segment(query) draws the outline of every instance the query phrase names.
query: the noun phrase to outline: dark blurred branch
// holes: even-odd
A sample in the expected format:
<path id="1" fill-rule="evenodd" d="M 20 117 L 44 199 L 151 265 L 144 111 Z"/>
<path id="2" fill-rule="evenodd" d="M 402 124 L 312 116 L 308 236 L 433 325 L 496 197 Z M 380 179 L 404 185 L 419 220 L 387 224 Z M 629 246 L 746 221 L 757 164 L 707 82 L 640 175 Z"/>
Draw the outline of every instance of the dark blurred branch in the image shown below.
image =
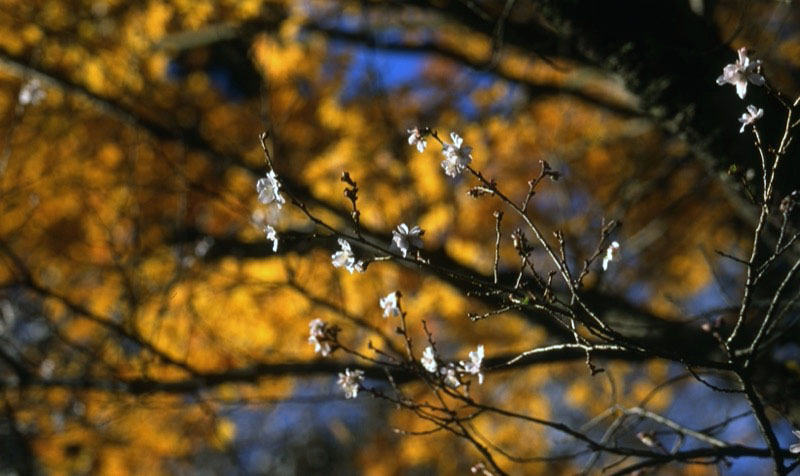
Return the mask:
<path id="1" fill-rule="evenodd" d="M 16 281 L 6 286 L 13 287 L 18 286 L 33 292 L 44 298 L 55 299 L 78 316 L 86 319 L 106 329 L 115 334 L 138 344 L 166 363 L 177 367 L 191 374 L 195 371 L 185 363 L 175 359 L 159 349 L 145 339 L 110 319 L 97 315 L 90 310 L 53 290 L 47 288 L 35 279 L 22 259 L 14 253 L 12 249 L 0 239 L 0 255 L 8 258 L 13 265 L 12 269 L 17 277 Z M 20 377 L 27 376 L 27 370 L 17 364 L 10 364 L 14 360 L 7 362 L 13 367 Z M 1 354 L 0 360 L 6 360 Z M 20 374 L 21 370 L 25 374 Z"/>
<path id="2" fill-rule="evenodd" d="M 203 138 L 197 129 L 184 127 L 164 125 L 155 120 L 144 117 L 130 106 L 120 103 L 113 99 L 102 97 L 77 84 L 56 71 L 37 69 L 25 63 L 24 59 L 0 52 L 0 62 L 21 73 L 35 75 L 41 79 L 87 99 L 101 110 L 124 122 L 148 131 L 156 138 L 178 142 L 188 148 L 205 154 L 216 164 L 221 166 L 230 165 L 245 167 L 242 160 L 219 151 L 210 143 Z M 683 349 L 691 350 L 689 363 L 693 365 L 716 365 L 706 357 L 715 351 L 715 343 L 704 333 L 685 325 L 666 323 L 662 327 L 654 324 L 665 322 L 657 318 L 641 320 L 648 313 L 634 313 L 620 314 L 619 310 L 632 308 L 616 299 L 604 298 L 596 300 L 599 315 L 604 315 L 604 309 L 614 310 L 618 319 L 627 320 L 634 327 L 648 331 L 648 337 L 656 348 L 673 350 L 677 344 Z M 286 177 L 281 177 L 286 186 L 309 205 L 320 206 L 343 217 L 349 217 L 348 212 L 323 201 L 315 199 L 305 187 Z M 451 269 L 457 270 L 467 276 L 475 276 L 474 270 L 464 269 L 444 254 L 438 256 L 434 253 L 433 260 Z M 509 24 L 506 29 L 506 42 L 522 41 L 517 26 Z M 563 334 L 563 329 L 555 325 L 547 324 L 550 320 L 540 318 L 534 315 L 530 317 L 532 322 L 543 323 L 554 333 Z M 241 253 L 242 249 L 253 245 L 228 243 L 229 252 Z M 388 237 L 373 233 L 372 238 L 389 242 Z M 681 335 L 682 339 L 675 339 L 675 327 L 680 327 L 683 331 Z M 224 249 L 224 241 L 220 239 L 218 249 Z M 721 90 L 711 80 L 715 92 Z M 685 76 L 683 69 L 674 73 Z M 259 256 L 264 256 L 264 252 L 258 252 Z M 255 173 L 258 171 L 246 167 Z"/>
<path id="3" fill-rule="evenodd" d="M 25 365 L 7 352 L 0 345 L 0 361 L 10 368 L 11 368 L 21 382 L 27 382 L 31 377 L 31 373 Z"/>
<path id="4" fill-rule="evenodd" d="M 383 366 L 340 363 L 333 360 L 318 360 L 309 362 L 267 363 L 215 372 L 195 372 L 193 376 L 179 379 L 162 380 L 147 378 L 115 379 L 107 379 L 84 376 L 69 378 L 58 377 L 47 379 L 35 376 L 23 381 L 16 379 L 0 380 L 0 388 L 55 387 L 78 389 L 94 389 L 120 393 L 138 394 L 161 393 L 190 393 L 209 390 L 221 385 L 233 383 L 255 383 L 266 378 L 295 377 L 335 376 L 349 368 L 363 370 L 366 377 L 378 380 L 386 380 L 386 370 Z M 496 356 L 484 361 L 485 367 L 489 373 L 507 371 L 541 365 L 579 361 L 585 359 L 585 350 L 567 344 L 563 346 L 556 346 L 519 358 L 514 354 Z M 601 359 L 641 362 L 650 359 L 650 356 L 614 348 L 610 346 L 597 346 L 593 353 L 594 357 Z M 419 380 L 419 376 L 401 369 L 391 370 L 394 381 L 400 385 Z"/>
<path id="5" fill-rule="evenodd" d="M 311 23 L 304 26 L 305 31 L 323 33 L 328 39 L 353 43 L 380 50 L 427 54 L 431 54 L 452 60 L 464 66 L 477 70 L 485 70 L 489 64 L 482 61 L 477 61 L 463 51 L 440 45 L 433 41 L 425 41 L 420 43 L 387 41 L 368 31 L 347 31 L 323 26 Z M 489 72 L 499 78 L 525 87 L 529 95 L 533 98 L 540 97 L 563 96 L 571 97 L 596 107 L 619 115 L 623 117 L 646 117 L 643 113 L 630 107 L 590 93 L 578 87 L 567 85 L 548 84 L 524 79 L 507 72 L 501 67 L 492 67 Z"/>
<path id="6" fill-rule="evenodd" d="M 477 60 L 465 52 L 430 40 L 418 42 L 412 41 L 392 41 L 382 38 L 380 34 L 369 30 L 352 31 L 324 25 L 324 22 L 310 21 L 301 27 L 306 32 L 319 33 L 331 40 L 356 44 L 363 47 L 389 51 L 397 51 L 437 56 L 449 59 L 469 68 L 488 71 L 499 78 L 524 86 L 532 97 L 568 96 L 624 117 L 643 117 L 644 113 L 621 103 L 612 101 L 573 86 L 541 83 L 518 77 L 496 66 L 497 62 L 490 58 L 485 61 Z M 248 39 L 258 33 L 275 31 L 277 27 L 273 19 L 255 19 L 240 25 L 211 25 L 203 29 L 170 34 L 156 46 L 168 50 L 179 51 L 200 46 L 210 46 L 217 42 L 239 38 Z M 549 47 L 548 51 L 538 56 L 543 58 L 556 57 L 573 61 L 575 59 L 559 55 L 557 49 Z M 552 38 L 548 38 L 546 32 L 542 32 L 542 42 L 552 42 Z"/>
<path id="7" fill-rule="evenodd" d="M 101 110 L 124 122 L 147 130 L 156 138 L 178 142 L 190 149 L 203 153 L 219 166 L 240 166 L 257 173 L 253 168 L 247 167 L 241 159 L 219 151 L 213 145 L 203 138 L 196 128 L 163 125 L 157 121 L 145 117 L 129 106 L 118 102 L 114 99 L 102 97 L 75 83 L 56 71 L 37 69 L 25 63 L 24 59 L 0 52 L 0 62 L 22 73 L 35 75 L 41 79 L 87 99 Z M 716 343 L 698 329 L 683 325 L 668 323 L 654 316 L 641 320 L 647 313 L 627 313 L 629 325 L 647 331 L 651 346 L 673 352 L 677 346 L 690 351 L 689 364 L 703 366 L 716 365 L 707 357 L 716 350 Z M 346 219 L 350 219 L 347 211 L 315 198 L 306 187 L 284 176 L 281 180 L 296 195 L 307 204 L 321 207 Z M 260 245 L 242 244 L 220 239 L 214 248 L 223 252 L 244 255 L 251 252 L 255 256 L 264 256 L 263 247 L 259 250 Z M 432 254 L 432 261 L 465 276 L 476 276 L 475 271 L 459 265 L 442 252 Z M 543 319 L 535 314 L 530 317 L 530 321 L 546 327 L 553 335 L 564 335 L 564 330 L 549 319 Z M 619 299 L 597 299 L 598 311 L 602 316 L 604 309 L 632 309 L 627 305 L 616 305 Z M 365 234 L 376 240 L 389 243 L 390 236 L 365 230 Z M 682 339 L 676 339 L 674 330 L 680 326 Z M 615 317 L 624 320 L 626 315 L 616 312 Z M 498 303 L 490 302 L 493 307 Z"/>
<path id="8" fill-rule="evenodd" d="M 7 399 L 3 404 L 2 416 L 0 416 L 0 453 L 3 457 L 4 461 L 0 462 L 0 468 L 6 470 L 11 469 L 10 474 L 18 474 L 21 476 L 31 476 L 41 474 L 40 469 L 36 463 L 36 458 L 28 437 L 20 428 L 15 410 Z"/>
<path id="9" fill-rule="evenodd" d="M 560 55 L 575 58 L 582 63 L 595 66 L 622 78 L 628 89 L 638 97 L 640 108 L 667 131 L 679 135 L 689 143 L 695 156 L 701 160 L 712 175 L 719 177 L 727 184 L 728 198 L 739 213 L 751 223 L 755 223 L 757 214 L 734 180 L 729 180 L 724 173 L 734 163 L 743 170 L 760 168 L 747 139 L 738 134 L 735 121 L 749 102 L 763 105 L 766 112 L 761 125 L 770 141 L 782 132 L 781 114 L 774 114 L 784 108 L 769 96 L 764 88 L 749 88 L 747 103 L 738 99 L 730 87 L 720 87 L 714 81 L 721 73 L 723 66 L 734 61 L 736 54 L 720 36 L 717 28 L 707 16 L 698 16 L 687 2 L 641 2 L 637 0 L 617 0 L 610 2 L 586 2 L 578 0 L 536 0 L 525 3 L 525 15 L 519 2 L 507 20 L 504 30 L 504 43 L 534 56 L 545 50 L 542 31 L 550 32 L 550 45 L 557 44 Z M 505 2 L 499 0 L 470 7 L 471 2 L 413 0 L 405 2 L 388 1 L 398 9 L 412 5 L 462 24 L 475 31 L 491 36 Z M 800 161 L 782 165 L 782 172 L 775 185 L 778 196 L 784 197 L 800 186 Z"/>
<path id="10" fill-rule="evenodd" d="M 681 355 L 686 364 L 709 368 L 728 368 L 719 352 L 718 343 L 710 334 L 691 324 L 666 320 L 632 304 L 622 297 L 595 290 L 584 290 L 581 295 L 603 319 L 626 335 L 641 343 L 655 354 L 662 352 Z M 453 259 L 442 249 L 425 250 L 425 257 L 438 266 L 427 268 L 414 268 L 435 276 L 462 290 L 474 289 L 474 280 L 480 280 L 488 286 L 492 286 L 493 278 L 481 275 L 478 271 L 462 265 Z M 235 238 L 215 237 L 213 246 L 209 250 L 205 260 L 215 261 L 225 257 L 249 258 L 258 259 L 274 254 L 268 242 L 244 242 Z M 318 238 L 302 233 L 282 233 L 282 245 L 277 254 L 298 252 L 303 253 L 326 244 Z M 545 328 L 552 337 L 562 338 L 572 336 L 564 328 L 558 325 L 544 312 L 524 306 L 518 311 L 531 324 Z M 500 298 L 477 293 L 472 297 L 492 309 L 504 304 Z M 196 240 L 205 235 L 196 230 L 186 230 L 175 238 L 176 242 Z M 391 243 L 391 235 L 364 229 L 364 234 L 379 243 Z M 517 278 L 513 271 L 498 274 L 499 283 L 513 283 Z M 471 281 L 460 280 L 456 276 L 471 276 Z M 448 269 L 454 273 L 438 273 L 436 269 Z"/>
<path id="11" fill-rule="evenodd" d="M 614 445 L 608 446 L 599 443 L 587 437 L 584 433 L 577 431 L 562 423 L 550 422 L 516 412 L 488 406 L 476 404 L 477 407 L 485 411 L 509 417 L 528 421 L 535 424 L 547 426 L 558 431 L 569 435 L 585 443 L 594 451 L 603 451 L 613 454 L 636 457 L 644 457 L 649 463 L 642 465 L 645 467 L 663 465 L 670 462 L 697 463 L 702 459 L 713 458 L 715 462 L 725 457 L 738 457 L 749 456 L 763 458 L 771 458 L 775 456 L 770 450 L 737 445 L 715 446 L 704 448 L 660 454 L 651 451 Z M 776 454 L 777 458 L 785 459 L 795 458 L 794 454 L 787 450 L 779 449 Z M 636 469 L 634 465 L 613 474 L 629 474 Z"/>
<path id="12" fill-rule="evenodd" d="M 711 465 L 715 464 L 727 457 L 747 457 L 770 458 L 772 457 L 768 450 L 736 445 L 721 448 L 706 448 L 679 452 L 672 454 L 666 454 L 650 457 L 612 473 L 607 473 L 613 476 L 619 476 L 631 474 L 650 474 L 641 472 L 641 471 L 664 465 L 668 463 L 678 461 L 678 462 Z M 793 459 L 797 456 L 786 450 L 781 450 L 778 456 L 782 459 Z"/>

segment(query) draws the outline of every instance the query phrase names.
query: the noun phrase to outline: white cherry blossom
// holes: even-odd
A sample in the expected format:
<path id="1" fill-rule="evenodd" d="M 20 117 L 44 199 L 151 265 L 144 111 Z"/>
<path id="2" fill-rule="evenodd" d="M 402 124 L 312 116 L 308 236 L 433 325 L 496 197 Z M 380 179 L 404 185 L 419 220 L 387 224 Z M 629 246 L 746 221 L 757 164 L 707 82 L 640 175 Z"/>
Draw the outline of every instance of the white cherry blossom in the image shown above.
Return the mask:
<path id="1" fill-rule="evenodd" d="M 428 346 L 423 353 L 421 358 L 421 362 L 423 366 L 428 372 L 433 373 L 437 372 L 438 365 L 435 356 L 434 351 L 432 346 Z"/>
<path id="2" fill-rule="evenodd" d="M 409 134 L 408 141 L 409 144 L 417 148 L 418 152 L 422 153 L 426 149 L 427 143 L 423 135 L 417 127 L 407 130 Z"/>
<path id="3" fill-rule="evenodd" d="M 606 253 L 603 259 L 602 264 L 603 270 L 607 270 L 609 263 L 614 261 L 618 259 L 620 251 L 620 245 L 617 241 L 613 241 L 606 250 Z"/>
<path id="4" fill-rule="evenodd" d="M 483 345 L 478 345 L 476 351 L 469 353 L 469 361 L 461 361 L 460 364 L 462 370 L 466 373 L 474 375 L 478 375 L 479 384 L 482 384 L 484 376 L 481 372 L 481 367 L 484 356 L 484 349 Z"/>
<path id="5" fill-rule="evenodd" d="M 358 393 L 359 387 L 364 378 L 364 372 L 360 370 L 351 371 L 350 369 L 346 369 L 345 374 L 339 373 L 338 385 L 341 387 L 344 392 L 347 399 L 356 398 Z"/>
<path id="6" fill-rule="evenodd" d="M 758 72 L 761 65 L 761 60 L 751 61 L 747 56 L 747 49 L 743 47 L 738 50 L 738 60 L 733 64 L 729 64 L 724 67 L 722 75 L 718 77 L 716 81 L 718 85 L 731 84 L 736 87 L 737 95 L 743 99 L 746 93 L 748 82 L 759 86 L 763 85 L 765 81 L 763 76 Z"/>
<path id="7" fill-rule="evenodd" d="M 453 177 L 459 175 L 472 160 L 471 154 L 472 148 L 463 144 L 463 140 L 456 132 L 451 132 L 450 136 L 453 141 L 453 144 L 447 143 L 443 144 L 443 152 L 445 159 L 441 164 L 447 175 Z"/>
<path id="8" fill-rule="evenodd" d="M 403 257 L 407 257 L 408 252 L 411 247 L 419 249 L 423 248 L 423 243 L 420 237 L 424 234 L 424 231 L 417 226 L 410 228 L 404 223 L 401 223 L 393 233 L 392 248 L 399 249 L 403 255 Z"/>
<path id="9" fill-rule="evenodd" d="M 273 252 L 277 252 L 279 243 L 279 238 L 275 229 L 270 225 L 265 225 L 264 230 L 267 239 L 273 242 Z"/>
<path id="10" fill-rule="evenodd" d="M 754 124 L 754 122 L 762 117 L 764 112 L 762 108 L 757 108 L 753 105 L 749 105 L 746 112 L 742 114 L 738 121 L 742 123 L 739 133 L 743 133 L 746 127 L 746 126 Z"/>
<path id="11" fill-rule="evenodd" d="M 383 318 L 386 318 L 390 316 L 400 316 L 401 312 L 398 301 L 400 296 L 399 296 L 398 292 L 392 292 L 385 297 L 380 299 L 379 302 L 380 305 L 383 310 Z"/>
<path id="12" fill-rule="evenodd" d="M 315 319 L 309 322 L 309 334 L 308 343 L 315 345 L 315 353 L 320 353 L 324 358 L 331 354 L 331 347 L 328 341 L 325 332 L 328 325 L 320 319 Z"/>
<path id="13" fill-rule="evenodd" d="M 461 383 L 458 377 L 455 367 L 451 364 L 446 368 L 440 368 L 439 371 L 442 376 L 443 376 L 445 385 L 446 385 L 452 388 L 456 388 L 460 387 Z"/>
<path id="14" fill-rule="evenodd" d="M 348 270 L 351 274 L 355 271 L 362 273 L 364 272 L 363 261 L 356 260 L 350 245 L 346 240 L 339 238 L 338 240 L 341 250 L 335 253 L 331 256 L 333 267 L 343 267 Z"/>
<path id="15" fill-rule="evenodd" d="M 259 202 L 263 204 L 267 204 L 275 202 L 279 209 L 286 201 L 280 193 L 280 185 L 277 176 L 273 170 L 272 170 L 267 173 L 266 177 L 258 180 L 256 186 L 259 197 Z"/>

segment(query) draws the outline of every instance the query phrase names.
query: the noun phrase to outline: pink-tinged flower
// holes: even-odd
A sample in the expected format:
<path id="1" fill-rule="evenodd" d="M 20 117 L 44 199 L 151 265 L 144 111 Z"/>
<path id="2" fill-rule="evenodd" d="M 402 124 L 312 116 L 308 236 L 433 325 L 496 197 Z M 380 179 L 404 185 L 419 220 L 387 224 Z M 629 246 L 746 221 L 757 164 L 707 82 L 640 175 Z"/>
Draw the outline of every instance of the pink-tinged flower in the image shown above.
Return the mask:
<path id="1" fill-rule="evenodd" d="M 432 346 L 428 346 L 425 350 L 421 359 L 422 366 L 429 372 L 434 374 L 437 370 L 438 366 L 435 356 L 434 351 Z"/>
<path id="2" fill-rule="evenodd" d="M 423 134 L 417 127 L 407 130 L 409 134 L 408 141 L 409 144 L 417 148 L 418 152 L 422 153 L 426 149 L 427 143 Z"/>
<path id="3" fill-rule="evenodd" d="M 278 248 L 279 240 L 276 230 L 270 225 L 265 225 L 264 230 L 267 239 L 273 242 L 273 252 L 277 252 Z"/>
<path id="4" fill-rule="evenodd" d="M 723 73 L 716 81 L 718 85 L 731 84 L 736 87 L 737 95 L 743 99 L 746 93 L 748 82 L 759 86 L 763 85 L 765 81 L 763 76 L 759 74 L 761 63 L 760 59 L 751 62 L 747 55 L 747 49 L 743 47 L 738 50 L 738 59 L 736 63 L 726 65 L 723 70 Z"/>
<path id="5" fill-rule="evenodd" d="M 351 371 L 350 369 L 346 369 L 345 374 L 339 373 L 338 385 L 341 387 L 344 392 L 347 399 L 356 398 L 361 383 L 364 379 L 364 372 L 360 370 Z"/>
<path id="6" fill-rule="evenodd" d="M 447 143 L 443 143 L 443 153 L 446 159 L 441 163 L 442 167 L 445 171 L 446 175 L 453 177 L 459 175 L 472 160 L 471 154 L 472 148 L 463 144 L 463 140 L 456 132 L 451 132 L 450 136 L 453 141 L 453 144 Z"/>
<path id="7" fill-rule="evenodd" d="M 320 319 L 315 319 L 309 322 L 309 334 L 308 343 L 315 345 L 315 353 L 319 353 L 324 357 L 329 356 L 332 350 L 326 334 L 327 324 Z"/>
<path id="8" fill-rule="evenodd" d="M 620 245 L 617 241 L 613 241 L 606 250 L 606 253 L 603 259 L 602 266 L 603 270 L 607 270 L 609 263 L 617 260 L 619 256 L 620 250 Z"/>
<path id="9" fill-rule="evenodd" d="M 754 122 L 762 117 L 764 112 L 762 108 L 757 108 L 750 104 L 747 108 L 747 112 L 743 113 L 739 120 L 742 124 L 740 129 L 740 133 L 743 133 L 746 127 L 746 126 L 754 124 Z"/>
<path id="10" fill-rule="evenodd" d="M 398 292 L 392 292 L 385 297 L 380 299 L 379 302 L 380 305 L 383 310 L 383 318 L 386 318 L 390 316 L 400 316 L 402 312 L 399 306 L 399 297 L 400 297 Z"/>
<path id="11" fill-rule="evenodd" d="M 263 204 L 267 204 L 275 202 L 279 209 L 285 202 L 285 200 L 280 193 L 280 185 L 277 176 L 273 170 L 272 170 L 267 173 L 266 178 L 262 178 L 257 181 L 257 191 L 259 195 L 259 201 Z"/>
<path id="12" fill-rule="evenodd" d="M 408 252 L 411 247 L 419 249 L 423 248 L 423 243 L 420 237 L 424 234 L 424 231 L 417 226 L 410 228 L 404 223 L 401 223 L 393 233 L 392 248 L 399 249 L 403 255 L 403 257 L 407 257 Z"/>
<path id="13" fill-rule="evenodd" d="M 469 353 L 469 361 L 461 361 L 460 365 L 463 372 L 474 375 L 478 375 L 479 384 L 482 384 L 484 375 L 481 372 L 481 367 L 484 356 L 484 349 L 483 345 L 479 345 L 476 351 Z"/>

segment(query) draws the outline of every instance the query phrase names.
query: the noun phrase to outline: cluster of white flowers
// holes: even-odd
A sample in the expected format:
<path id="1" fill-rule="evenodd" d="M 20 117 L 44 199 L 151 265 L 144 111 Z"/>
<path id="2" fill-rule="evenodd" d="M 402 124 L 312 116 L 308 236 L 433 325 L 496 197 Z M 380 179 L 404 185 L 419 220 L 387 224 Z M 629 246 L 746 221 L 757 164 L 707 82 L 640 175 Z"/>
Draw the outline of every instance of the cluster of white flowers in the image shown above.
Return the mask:
<path id="1" fill-rule="evenodd" d="M 364 372 L 360 370 L 351 371 L 348 367 L 344 374 L 339 373 L 338 385 L 341 387 L 345 394 L 345 398 L 356 398 L 358 393 L 359 387 L 364 379 Z"/>
<path id="2" fill-rule="evenodd" d="M 742 123 L 739 133 L 743 133 L 746 127 L 746 126 L 754 124 L 754 122 L 762 117 L 764 112 L 763 109 L 757 108 L 753 105 L 749 105 L 746 112 L 742 114 L 738 121 Z"/>
<path id="3" fill-rule="evenodd" d="M 442 152 L 446 158 L 440 163 L 446 174 L 451 177 L 455 177 L 462 173 L 466 166 L 470 164 L 472 160 L 471 154 L 472 148 L 463 144 L 463 140 L 456 132 L 450 132 L 452 143 L 442 142 Z M 415 146 L 420 153 L 424 151 L 427 145 L 425 138 L 425 133 L 421 132 L 418 127 L 406 130 L 410 134 L 407 141 L 410 145 Z"/>
<path id="4" fill-rule="evenodd" d="M 341 248 L 340 251 L 338 251 L 331 256 L 333 267 L 345 267 L 351 274 L 355 271 L 362 273 L 364 272 L 363 261 L 359 260 L 356 260 L 350 245 L 346 240 L 339 238 L 338 242 Z"/>
<path id="5" fill-rule="evenodd" d="M 607 270 L 609 263 L 617 260 L 619 256 L 620 252 L 620 245 L 617 241 L 613 241 L 606 250 L 606 253 L 604 257 L 602 262 L 602 266 L 603 270 Z"/>
<path id="6" fill-rule="evenodd" d="M 484 376 L 482 372 L 482 363 L 484 356 L 484 349 L 483 345 L 479 345 L 475 351 L 469 353 L 469 361 L 460 361 L 458 366 L 451 363 L 443 367 L 439 367 L 433 347 L 429 345 L 424 351 L 420 361 L 422 365 L 428 372 L 433 373 L 439 372 L 443 379 L 445 384 L 452 388 L 458 388 L 461 384 L 460 376 L 465 375 L 477 375 L 479 384 L 483 383 Z"/>
<path id="7" fill-rule="evenodd" d="M 392 248 L 398 250 L 402 253 L 403 257 L 407 257 L 408 252 L 411 248 L 422 249 L 424 245 L 420 237 L 425 233 L 418 225 L 410 229 L 405 223 L 401 223 L 393 232 Z"/>
<path id="8" fill-rule="evenodd" d="M 327 324 L 320 319 L 314 319 L 309 324 L 309 335 L 308 342 L 314 345 L 316 353 L 320 353 L 324 358 L 331 354 L 331 347 L 326 335 Z"/>
<path id="9" fill-rule="evenodd" d="M 23 85 L 18 94 L 18 101 L 21 106 L 35 105 L 42 101 L 46 97 L 46 93 L 42 88 L 41 81 L 37 78 L 32 78 Z"/>
<path id="10" fill-rule="evenodd" d="M 443 143 L 443 153 L 446 159 L 442 161 L 441 165 L 447 175 L 451 177 L 455 177 L 461 173 L 472 160 L 471 154 L 472 148 L 463 144 L 463 140 L 456 132 L 451 132 L 450 136 L 453 142 L 452 144 L 448 143 Z"/>
<path id="11" fill-rule="evenodd" d="M 461 382 L 456 368 L 452 363 L 447 366 L 439 369 L 440 373 L 443 377 L 445 385 L 446 385 L 452 388 L 457 388 L 461 386 Z"/>
<path id="12" fill-rule="evenodd" d="M 737 95 L 743 99 L 746 94 L 748 82 L 759 86 L 763 85 L 765 81 L 763 76 L 759 72 L 761 64 L 760 60 L 753 61 L 751 62 L 747 55 L 747 49 L 743 47 L 738 50 L 738 59 L 735 63 L 726 65 L 723 70 L 723 74 L 716 79 L 717 85 L 731 84 L 736 87 Z"/>
<path id="13" fill-rule="evenodd" d="M 428 372 L 439 377 L 450 388 L 460 388 L 464 376 L 477 376 L 480 385 L 484 382 L 483 365 L 485 354 L 484 345 L 478 345 L 475 351 L 469 352 L 468 359 L 453 363 L 442 363 L 437 357 L 435 349 L 430 345 L 425 348 L 420 360 L 422 367 Z M 748 82 L 758 86 L 765 84 L 765 78 L 760 74 L 761 60 L 749 60 L 746 48 L 740 48 L 737 62 L 725 66 L 722 75 L 715 81 L 720 85 L 729 84 L 734 85 L 738 96 L 743 99 L 746 95 Z M 447 176 L 455 177 L 462 173 L 472 162 L 471 149 L 456 132 L 450 132 L 452 143 L 442 142 L 442 152 L 445 158 L 440 164 Z M 409 227 L 406 223 L 401 223 L 392 233 L 391 249 L 399 250 L 404 258 L 412 251 L 422 249 L 424 245 L 421 237 L 425 232 L 418 226 Z M 265 204 L 275 203 L 279 209 L 286 202 L 280 192 L 281 185 L 272 169 L 265 177 L 258 180 L 256 187 L 260 203 Z M 319 319 L 314 319 L 309 324 L 309 343 L 314 345 L 315 352 L 327 357 L 332 351 L 331 332 L 326 323 Z M 364 262 L 356 259 L 349 242 L 342 238 L 338 238 L 339 250 L 330 256 L 334 267 L 343 267 L 351 273 L 364 271 Z M 345 373 L 339 373 L 337 383 L 348 399 L 356 398 L 364 380 L 364 371 L 346 368 Z M 403 312 L 400 306 L 401 293 L 394 291 L 379 299 L 383 318 L 403 316 Z M 408 143 L 422 153 L 427 147 L 426 135 L 431 134 L 429 128 L 422 131 L 417 127 L 408 130 Z M 764 110 L 749 104 L 746 112 L 738 119 L 742 124 L 740 133 L 763 116 Z M 613 240 L 606 249 L 602 261 L 602 269 L 607 270 L 610 263 L 618 260 L 621 252 L 619 242 Z M 268 223 L 264 228 L 267 239 L 273 242 L 273 251 L 277 252 L 279 239 L 276 230 Z M 23 99 L 23 91 L 20 92 L 20 103 L 25 104 L 40 100 L 33 88 Z M 791 453 L 800 453 L 800 443 L 790 446 Z M 800 438 L 800 431 L 793 431 L 794 435 Z M 438 136 L 434 133 L 433 137 L 438 140 Z"/>
<path id="14" fill-rule="evenodd" d="M 383 311 L 383 319 L 391 316 L 400 316 L 402 312 L 399 306 L 399 300 L 400 296 L 399 292 L 395 291 L 387 295 L 386 297 L 379 299 L 379 303 Z"/>

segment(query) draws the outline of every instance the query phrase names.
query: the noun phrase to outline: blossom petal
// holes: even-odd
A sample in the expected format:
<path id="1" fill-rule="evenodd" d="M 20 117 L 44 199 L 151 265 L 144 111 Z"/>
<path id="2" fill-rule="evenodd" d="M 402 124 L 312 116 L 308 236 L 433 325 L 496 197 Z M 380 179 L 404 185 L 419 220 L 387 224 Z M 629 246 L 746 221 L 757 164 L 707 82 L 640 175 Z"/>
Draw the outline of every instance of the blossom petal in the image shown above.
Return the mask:
<path id="1" fill-rule="evenodd" d="M 746 94 L 747 86 L 747 82 L 741 81 L 736 83 L 736 86 L 737 94 L 740 98 L 744 99 L 744 98 Z"/>

